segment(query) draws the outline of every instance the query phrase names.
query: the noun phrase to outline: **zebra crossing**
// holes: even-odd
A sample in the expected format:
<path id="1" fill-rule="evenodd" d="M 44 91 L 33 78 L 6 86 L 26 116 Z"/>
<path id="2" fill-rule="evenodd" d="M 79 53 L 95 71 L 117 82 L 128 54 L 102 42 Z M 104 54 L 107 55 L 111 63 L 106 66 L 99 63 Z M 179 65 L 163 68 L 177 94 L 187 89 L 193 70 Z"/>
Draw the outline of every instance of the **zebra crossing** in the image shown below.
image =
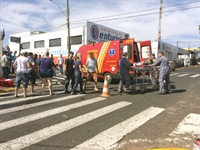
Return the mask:
<path id="1" fill-rule="evenodd" d="M 177 73 L 171 73 L 170 76 L 175 76 L 180 78 L 184 77 L 195 78 L 200 77 L 200 73 L 195 74 L 193 73 L 188 73 L 181 72 Z"/>
<path id="2" fill-rule="evenodd" d="M 35 121 L 40 122 L 44 119 L 48 117 L 52 117 L 59 114 L 70 111 L 76 111 L 80 110 L 84 107 L 87 107 L 91 105 L 97 105 L 100 103 L 105 103 L 109 98 L 97 97 L 88 97 L 80 101 L 76 101 L 77 98 L 86 97 L 86 95 L 58 95 L 52 99 L 50 96 L 45 95 L 43 96 L 36 96 L 24 98 L 15 98 L 7 101 L 0 99 L 0 134 L 2 139 L 6 133 L 8 134 L 10 129 L 16 130 L 24 125 L 29 124 L 30 127 Z M 103 106 L 100 106 L 95 109 L 90 111 L 66 120 L 52 124 L 47 123 L 43 128 L 18 136 L 20 137 L 11 138 L 8 140 L 1 140 L 0 145 L 0 150 L 20 150 L 31 146 L 38 143 L 49 139 L 50 138 L 55 137 L 72 129 L 76 128 L 93 121 L 107 116 L 111 114 L 133 106 L 132 102 L 129 102 L 122 99 L 121 101 L 113 102 Z M 121 122 L 117 123 L 82 142 L 69 149 L 72 150 L 95 150 L 112 149 L 115 144 L 119 141 L 126 135 L 132 132 L 149 121 L 157 116 L 162 114 L 166 109 L 162 108 L 151 106 L 138 113 L 131 116 Z M 43 111 L 29 113 L 28 110 L 42 106 L 64 103 L 65 101 L 65 105 L 58 106 L 54 108 L 41 110 Z M 14 114 L 17 112 L 23 113 L 25 110 L 28 114 L 8 120 L 3 117 Z M 42 98 L 44 99 L 41 101 L 33 101 Z M 27 101 L 31 101 L 31 103 L 26 104 Z M 2 106 L 10 106 L 5 108 Z M 175 135 L 175 131 L 171 133 Z M 67 103 L 69 101 L 72 103 Z M 14 105 L 19 104 L 21 105 Z"/>

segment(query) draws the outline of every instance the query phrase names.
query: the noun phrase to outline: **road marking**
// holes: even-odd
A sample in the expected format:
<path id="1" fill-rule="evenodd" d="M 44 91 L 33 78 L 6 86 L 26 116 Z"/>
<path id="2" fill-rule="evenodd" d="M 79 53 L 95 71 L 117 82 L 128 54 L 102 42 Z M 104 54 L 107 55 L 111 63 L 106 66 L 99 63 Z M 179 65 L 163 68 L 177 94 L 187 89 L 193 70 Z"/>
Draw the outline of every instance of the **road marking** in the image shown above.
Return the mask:
<path id="1" fill-rule="evenodd" d="M 169 75 L 172 76 L 180 74 L 181 73 L 174 73 L 172 74 Z"/>
<path id="2" fill-rule="evenodd" d="M 156 116 L 165 110 L 166 109 L 154 107 L 150 107 L 142 112 L 110 128 L 104 131 L 92 138 L 70 150 L 74 150 L 93 149 L 102 149 L 100 150 L 106 149 L 110 149 L 110 148 L 127 134 L 133 131 L 148 121 L 152 118 Z"/>
<path id="3" fill-rule="evenodd" d="M 200 115 L 198 114 L 194 114 L 192 113 L 190 114 L 184 118 L 182 122 L 180 122 L 176 129 L 171 133 L 170 132 L 170 136 L 176 136 L 178 133 L 178 135 L 183 134 L 183 135 L 187 134 L 191 134 L 193 135 L 197 134 L 200 128 Z"/>
<path id="4" fill-rule="evenodd" d="M 56 108 L 54 109 L 49 110 L 38 113 L 23 117 L 19 118 L 9 121 L 1 123 L 0 124 L 0 131 L 3 130 L 19 125 L 23 124 L 40 119 L 57 114 L 71 110 L 77 108 L 88 105 L 94 103 L 102 101 L 106 99 L 107 98 L 97 97 L 95 98 L 94 98 L 84 101 L 79 102 L 65 106 Z"/>
<path id="5" fill-rule="evenodd" d="M 200 74 L 197 74 L 189 77 L 194 78 L 195 78 L 200 76 Z"/>
<path id="6" fill-rule="evenodd" d="M 44 105 L 53 103 L 63 101 L 70 99 L 79 97 L 84 96 L 83 94 L 81 95 L 74 95 L 66 96 L 58 98 L 52 99 L 47 101 L 43 101 L 35 103 L 25 105 L 21 106 L 14 107 L 6 109 L 4 109 L 0 111 L 0 115 L 3 114 L 9 113 L 17 111 L 26 109 L 35 107 Z"/>
<path id="7" fill-rule="evenodd" d="M 181 77 L 189 75 L 187 72 L 186 74 L 178 75 L 178 77 Z"/>
<path id="8" fill-rule="evenodd" d="M 7 142 L 0 144 L 0 149 L 4 150 L 5 149 L 10 149 L 19 150 L 47 139 L 51 137 L 59 134 L 64 132 L 81 125 L 88 122 L 105 115 L 109 113 L 113 112 L 119 109 L 127 106 L 133 104 L 129 102 L 120 102 L 115 104 L 99 109 L 94 111 L 77 117 L 61 123 L 53 125 L 49 127 L 45 128 L 41 130 L 36 131 L 27 135 L 17 138 Z"/>
<path id="9" fill-rule="evenodd" d="M 12 104 L 13 103 L 23 102 L 24 101 L 37 99 L 45 97 L 51 97 L 48 95 L 40 96 L 42 95 L 38 96 L 33 96 L 24 98 L 16 99 L 16 98 L 12 100 L 0 102 L 0 105 Z"/>

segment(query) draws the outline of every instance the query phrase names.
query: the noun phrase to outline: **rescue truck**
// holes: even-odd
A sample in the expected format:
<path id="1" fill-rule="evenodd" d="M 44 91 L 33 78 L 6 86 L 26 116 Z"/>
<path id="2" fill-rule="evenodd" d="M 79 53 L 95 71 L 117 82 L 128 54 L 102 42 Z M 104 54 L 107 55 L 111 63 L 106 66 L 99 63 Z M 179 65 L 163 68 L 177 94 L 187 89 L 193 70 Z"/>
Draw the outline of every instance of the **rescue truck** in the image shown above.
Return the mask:
<path id="1" fill-rule="evenodd" d="M 77 52 L 76 55 L 80 55 L 83 65 L 83 71 L 85 76 L 87 72 L 86 65 L 86 61 L 89 56 L 89 53 L 92 52 L 97 60 L 98 64 L 98 69 L 99 73 L 98 74 L 98 78 L 105 78 L 103 77 L 107 75 L 108 83 L 112 83 L 113 80 L 118 79 L 120 78 L 119 73 L 119 62 L 123 53 L 126 52 L 128 53 L 128 58 L 127 58 L 131 64 L 131 65 L 135 66 L 136 65 L 142 66 L 142 65 L 150 56 L 152 52 L 151 51 L 151 41 L 148 41 L 140 42 L 140 48 L 141 52 L 139 52 L 137 41 L 136 43 L 132 37 L 131 39 L 117 40 L 105 42 L 95 43 L 81 46 Z M 130 71 L 131 78 L 135 76 L 135 72 L 134 71 Z"/>

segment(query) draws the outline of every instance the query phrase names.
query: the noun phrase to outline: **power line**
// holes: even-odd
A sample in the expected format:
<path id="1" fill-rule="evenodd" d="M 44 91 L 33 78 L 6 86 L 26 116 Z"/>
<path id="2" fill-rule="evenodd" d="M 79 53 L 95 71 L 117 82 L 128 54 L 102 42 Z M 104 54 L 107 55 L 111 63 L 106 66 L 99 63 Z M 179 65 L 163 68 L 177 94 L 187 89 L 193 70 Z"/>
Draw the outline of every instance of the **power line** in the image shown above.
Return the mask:
<path id="1" fill-rule="evenodd" d="M 73 23 L 78 22 L 84 21 L 87 20 L 94 20 L 104 18 L 108 18 L 112 17 L 125 15 L 130 14 L 142 12 L 150 11 L 154 10 L 158 10 L 158 8 L 154 8 L 150 9 L 142 10 L 137 11 L 124 13 L 120 14 L 113 15 L 100 17 L 96 18 L 92 18 L 81 20 L 73 21 Z M 177 5 L 172 5 L 163 7 L 163 8 L 167 8 L 172 7 L 186 5 L 195 3 L 199 3 L 199 1 L 197 1 L 193 2 L 185 3 Z"/>
<path id="2" fill-rule="evenodd" d="M 116 20 L 129 18 L 138 17 L 147 16 L 152 15 L 159 14 L 159 12 L 152 12 L 154 13 L 143 14 L 131 16 L 126 16 L 115 18 L 100 20 L 95 20 L 95 22 L 100 22 L 107 21 Z M 194 6 L 196 7 L 191 7 L 178 9 L 174 10 L 163 11 L 163 13 L 172 12 L 183 10 L 192 9 L 196 8 L 200 8 L 200 6 Z M 70 23 L 75 24 L 81 24 L 84 22 L 78 22 L 80 23 L 76 22 L 78 23 L 74 22 L 76 23 L 72 22 Z M 87 21 L 86 19 L 85 21 Z"/>
<path id="3" fill-rule="evenodd" d="M 56 5 L 63 14 L 66 18 L 67 16 L 59 6 L 54 0 L 49 0 L 51 1 Z"/>

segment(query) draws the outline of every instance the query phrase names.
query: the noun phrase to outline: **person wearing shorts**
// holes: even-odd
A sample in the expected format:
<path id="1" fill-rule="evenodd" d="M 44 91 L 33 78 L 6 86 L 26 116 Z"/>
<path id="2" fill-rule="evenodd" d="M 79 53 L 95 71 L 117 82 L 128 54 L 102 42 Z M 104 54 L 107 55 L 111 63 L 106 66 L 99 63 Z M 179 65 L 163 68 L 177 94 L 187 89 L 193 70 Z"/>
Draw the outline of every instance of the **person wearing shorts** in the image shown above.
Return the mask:
<path id="1" fill-rule="evenodd" d="M 39 74 L 42 79 L 42 88 L 41 95 L 44 95 L 44 91 L 46 83 L 47 81 L 48 83 L 48 84 L 50 95 L 53 95 L 52 88 L 52 81 L 53 75 L 56 75 L 54 64 L 52 60 L 49 56 L 49 52 L 47 50 L 44 54 L 44 57 L 39 59 L 39 61 L 38 66 L 39 64 L 38 70 L 39 68 L 38 74 L 39 72 L 38 76 L 39 76 Z"/>
<path id="2" fill-rule="evenodd" d="M 98 69 L 97 60 L 98 59 L 94 58 L 94 54 L 91 52 L 90 54 L 89 52 L 89 57 L 86 62 L 87 72 L 88 70 L 87 75 L 87 79 L 85 81 L 84 87 L 83 89 L 87 88 L 86 87 L 87 81 L 91 80 L 92 78 L 94 82 L 94 90 L 97 91 L 98 91 L 97 84 L 97 77 Z"/>
<path id="3" fill-rule="evenodd" d="M 14 68 L 18 68 L 16 70 L 16 82 L 15 93 L 15 97 L 18 97 L 18 90 L 20 86 L 22 80 L 23 82 L 23 91 L 24 97 L 27 97 L 27 93 L 28 81 L 28 68 L 30 68 L 31 67 L 28 59 L 27 56 L 28 53 L 27 52 L 23 52 L 20 57 L 19 57 L 15 60 L 14 65 L 13 63 Z"/>

